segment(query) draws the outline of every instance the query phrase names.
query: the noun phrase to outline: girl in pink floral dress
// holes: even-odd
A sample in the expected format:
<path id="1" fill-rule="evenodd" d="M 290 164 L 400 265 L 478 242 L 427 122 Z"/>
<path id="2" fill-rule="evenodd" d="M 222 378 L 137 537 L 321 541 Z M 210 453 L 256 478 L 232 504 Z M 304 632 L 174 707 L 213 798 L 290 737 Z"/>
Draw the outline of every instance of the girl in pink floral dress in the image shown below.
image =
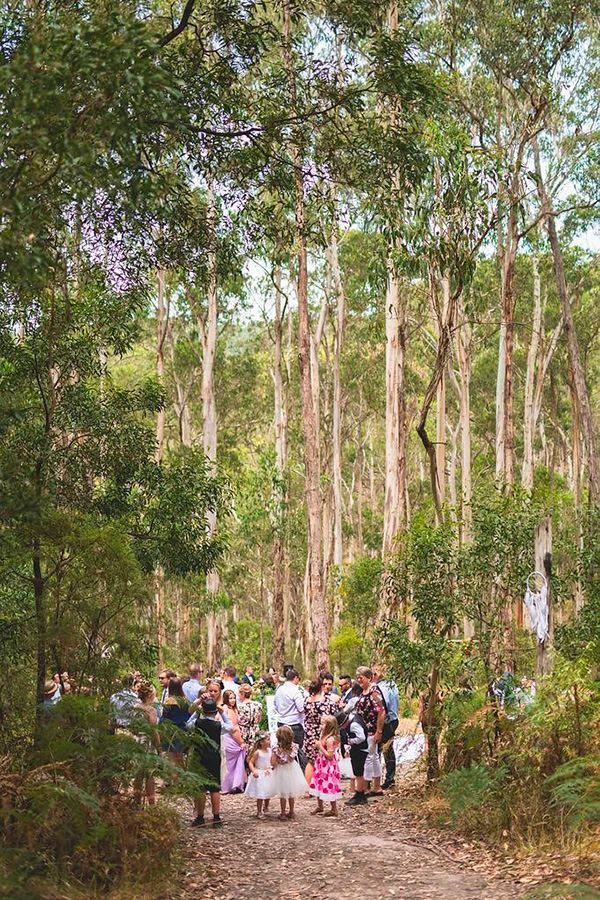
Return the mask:
<path id="1" fill-rule="evenodd" d="M 318 744 L 318 751 L 308 793 L 317 798 L 317 807 L 312 811 L 312 815 L 324 813 L 324 817 L 338 817 L 337 802 L 342 798 L 341 781 L 338 759 L 338 752 L 340 745 L 340 734 L 338 724 L 334 716 L 327 715 L 322 717 L 320 738 Z M 331 803 L 330 811 L 323 813 L 325 800 Z"/>

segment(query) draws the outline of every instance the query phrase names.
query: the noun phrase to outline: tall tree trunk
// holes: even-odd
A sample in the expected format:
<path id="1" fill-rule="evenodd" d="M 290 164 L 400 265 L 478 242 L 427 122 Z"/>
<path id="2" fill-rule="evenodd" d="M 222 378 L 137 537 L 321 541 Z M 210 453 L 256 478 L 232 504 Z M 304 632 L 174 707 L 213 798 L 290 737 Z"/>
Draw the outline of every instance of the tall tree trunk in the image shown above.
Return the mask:
<path id="1" fill-rule="evenodd" d="M 598 457 L 597 442 L 592 414 L 588 387 L 582 363 L 577 335 L 566 281 L 563 256 L 557 233 L 554 212 L 547 194 L 542 175 L 539 148 L 535 140 L 534 149 L 538 191 L 543 211 L 546 215 L 546 223 L 552 252 L 555 275 L 561 306 L 570 364 L 583 434 L 588 456 L 589 504 L 594 504 L 600 502 L 600 462 Z"/>
<path id="2" fill-rule="evenodd" d="M 165 373 L 165 367 L 164 348 L 167 331 L 167 313 L 165 303 L 165 287 L 166 271 L 162 267 L 157 270 L 157 359 L 156 363 L 157 377 L 160 384 L 164 389 Z M 157 415 L 155 460 L 160 463 L 162 459 L 164 448 L 165 425 L 166 415 L 166 405 L 163 405 Z"/>
<path id="3" fill-rule="evenodd" d="M 495 404 L 495 468 L 496 480 L 499 484 L 503 480 L 505 471 L 505 386 L 506 364 L 506 325 L 503 312 L 504 302 L 505 254 L 503 204 L 506 196 L 504 185 L 500 179 L 498 189 L 497 257 L 498 270 L 500 279 L 500 295 L 501 317 L 499 333 L 499 341 Z M 500 85 L 497 90 L 496 111 L 496 143 L 498 158 L 502 158 L 503 149 L 502 132 L 503 102 L 503 90 Z"/>
<path id="4" fill-rule="evenodd" d="M 214 388 L 214 367 L 216 348 L 218 313 L 218 302 L 215 207 L 214 187 L 210 182 L 207 191 L 207 279 L 207 308 L 205 313 L 194 299 L 192 293 L 188 290 L 188 300 L 195 316 L 199 331 L 202 348 L 202 373 L 201 388 L 203 431 L 203 449 L 211 471 L 215 471 L 217 455 L 217 429 L 216 406 Z M 216 672 L 220 666 L 222 649 L 221 640 L 223 624 L 223 614 L 211 612 L 206 615 L 207 639 L 207 665 L 209 672 Z M 220 582 L 218 571 L 213 570 L 207 574 L 206 587 L 209 600 L 214 601 L 218 593 Z M 215 533 L 216 526 L 216 513 L 210 511 L 207 515 L 207 528 L 209 536 Z"/>
<path id="5" fill-rule="evenodd" d="M 438 488 L 440 503 L 445 503 L 446 465 L 446 372 L 444 368 L 438 383 L 436 395 L 436 465 L 438 476 Z M 443 299 L 442 310 L 436 310 L 436 324 L 439 342 L 441 331 L 446 318 L 450 300 L 450 277 L 446 273 L 442 278 L 442 289 Z"/>
<path id="6" fill-rule="evenodd" d="M 456 355 L 459 373 L 458 392 L 460 430 L 461 436 L 461 513 L 459 523 L 460 544 L 468 544 L 472 538 L 472 484 L 471 455 L 472 449 L 470 411 L 470 388 L 472 365 L 472 338 L 470 325 L 466 320 L 464 308 L 459 303 L 458 311 L 460 318 L 454 333 Z M 474 621 L 467 616 L 463 617 L 463 632 L 465 640 L 471 640 L 475 633 Z"/>
<path id="7" fill-rule="evenodd" d="M 508 245 L 505 257 L 505 270 L 503 282 L 503 299 L 502 314 L 505 327 L 505 366 L 504 389 L 504 459 L 505 463 L 503 479 L 506 490 L 510 492 L 514 479 L 514 368 L 513 364 L 514 342 L 514 277 L 519 237 L 518 233 L 516 200 L 512 199 L 509 216 L 508 239 Z"/>
<path id="8" fill-rule="evenodd" d="M 472 514 L 472 486 L 471 451 L 470 394 L 470 388 L 472 364 L 472 339 L 470 326 L 466 319 L 464 309 L 461 304 L 459 308 L 460 321 L 455 332 L 455 346 L 460 378 L 459 385 L 459 401 L 461 436 L 461 490 L 462 496 L 461 511 L 461 539 L 463 543 L 469 542 L 471 536 Z"/>
<path id="9" fill-rule="evenodd" d="M 437 394 L 438 385 L 446 370 L 451 346 L 452 323 L 454 322 L 458 293 L 450 295 L 445 313 L 439 327 L 436 360 L 420 411 L 418 423 L 416 429 L 426 451 L 429 461 L 432 496 L 436 513 L 436 520 L 440 525 L 444 520 L 444 513 L 439 490 L 440 478 L 437 468 L 437 458 L 436 449 L 427 432 L 427 420 L 432 403 Z"/>
<path id="10" fill-rule="evenodd" d="M 396 538 L 401 528 L 406 525 L 407 518 L 406 507 L 407 492 L 406 475 L 406 414 L 405 391 L 406 312 L 390 246 L 388 251 L 387 264 L 386 308 L 386 409 L 385 432 L 385 475 L 382 556 L 385 561 L 393 551 Z M 393 610 L 394 597 L 390 590 L 391 582 L 384 567 L 381 580 L 378 621 L 382 622 Z"/>
<path id="11" fill-rule="evenodd" d="M 458 439 L 460 428 L 460 419 L 454 429 L 450 422 L 446 421 L 447 430 L 450 435 L 450 449 L 448 479 L 448 485 L 450 497 L 450 502 L 452 510 L 453 520 L 456 520 L 457 497 L 456 476 L 458 465 Z"/>
<path id="12" fill-rule="evenodd" d="M 283 535 L 284 475 L 286 464 L 286 435 L 283 390 L 283 330 L 281 280 L 281 267 L 275 271 L 275 285 L 274 360 L 272 372 L 274 388 L 274 423 L 276 462 L 276 483 L 273 488 L 275 497 L 275 508 L 272 521 L 273 533 L 273 644 L 272 650 L 273 666 L 277 672 L 282 672 L 285 652 L 284 603 L 284 552 Z"/>
<path id="13" fill-rule="evenodd" d="M 311 362 L 311 334 L 308 304 L 308 279 L 303 165 L 300 128 L 294 126 L 289 146 L 294 168 L 295 194 L 295 217 L 298 269 L 298 347 L 302 402 L 304 446 L 306 477 L 305 485 L 308 525 L 308 591 L 310 599 L 310 611 L 317 666 L 321 671 L 329 666 L 329 625 L 322 582 L 321 565 L 322 530 L 318 423 L 316 419 L 312 393 Z M 298 114 L 295 73 L 291 45 L 291 16 L 289 0 L 283 0 L 283 56 L 287 77 L 291 115 L 297 119 Z"/>
<path id="14" fill-rule="evenodd" d="M 188 398 L 188 394 L 185 386 L 179 379 L 175 378 L 175 397 L 174 406 L 178 421 L 179 427 L 179 435 L 181 443 L 185 446 L 191 446 L 191 419 Z"/>
<path id="15" fill-rule="evenodd" d="M 579 411 L 572 370 L 569 365 L 568 370 L 568 380 L 571 398 L 572 412 L 572 483 L 577 533 L 577 543 L 579 551 L 583 551 L 584 545 L 584 535 L 582 515 L 581 482 L 581 427 L 579 417 Z M 584 604 L 584 595 L 581 580 L 578 576 L 575 589 L 575 611 L 578 612 Z"/>
<path id="16" fill-rule="evenodd" d="M 178 375 L 176 363 L 176 351 L 177 339 L 171 323 L 167 325 L 167 336 L 174 382 L 175 394 L 173 400 L 173 405 L 176 417 L 177 417 L 180 443 L 185 447 L 190 447 L 192 442 L 191 429 L 191 418 L 189 404 L 189 395 L 194 379 L 190 380 L 186 386 Z M 191 634 L 191 623 L 189 602 L 184 589 L 182 585 L 175 585 L 173 592 L 173 601 L 175 605 L 176 635 L 176 645 L 178 650 L 184 647 L 189 649 Z"/>
<path id="17" fill-rule="evenodd" d="M 529 491 L 533 489 L 535 428 L 534 417 L 534 394 L 535 376 L 542 324 L 542 299 L 537 240 L 532 256 L 534 310 L 533 315 L 532 334 L 528 352 L 525 387 L 524 410 L 524 444 L 521 482 L 524 488 Z"/>
<path id="18" fill-rule="evenodd" d="M 334 338 L 333 381 L 332 449 L 333 501 L 333 563 L 341 575 L 343 560 L 343 538 L 342 521 L 343 517 L 342 500 L 342 399 L 341 364 L 346 315 L 345 295 L 339 266 L 337 234 L 337 215 L 334 214 L 331 237 L 330 254 L 337 309 Z M 333 204 L 337 202 L 336 192 L 333 187 Z"/>
<path id="19" fill-rule="evenodd" d="M 292 352 L 294 329 L 292 311 L 288 308 L 287 323 L 287 332 L 285 362 L 286 375 L 284 389 L 284 408 L 283 412 L 285 443 L 285 457 L 287 461 L 288 429 L 290 414 L 290 392 L 292 368 Z M 290 648 L 292 643 L 291 618 L 292 604 L 292 589 L 291 566 L 289 553 L 284 553 L 284 648 Z M 289 506 L 289 483 L 286 487 L 285 504 Z"/>
<path id="20" fill-rule="evenodd" d="M 45 585 L 42 573 L 42 568 L 40 552 L 40 541 L 36 534 L 33 541 L 33 555 L 32 559 L 33 571 L 33 583 L 35 603 L 36 636 L 37 650 L 36 698 L 38 714 L 36 718 L 39 723 L 45 694 L 47 639 L 47 626 L 45 604 Z"/>
<path id="21" fill-rule="evenodd" d="M 165 373 L 164 348 L 168 325 L 167 313 L 165 303 L 165 287 L 166 273 L 164 269 L 159 268 L 157 274 L 157 376 L 160 384 L 164 389 Z M 154 585 L 155 615 L 157 632 L 156 633 L 158 649 L 158 666 L 162 669 L 166 639 L 165 604 L 165 595 L 164 574 L 162 566 L 158 565 L 155 571 Z M 163 405 L 157 415 L 155 460 L 158 464 L 162 461 L 164 448 L 166 405 Z"/>
<path id="22" fill-rule="evenodd" d="M 365 457 L 362 433 L 362 428 L 359 422 L 359 430 L 356 454 L 356 475 L 355 479 L 356 491 L 357 519 L 356 542 L 356 552 L 362 556 L 364 552 L 363 517 L 364 495 L 363 481 L 364 477 L 364 461 Z"/>

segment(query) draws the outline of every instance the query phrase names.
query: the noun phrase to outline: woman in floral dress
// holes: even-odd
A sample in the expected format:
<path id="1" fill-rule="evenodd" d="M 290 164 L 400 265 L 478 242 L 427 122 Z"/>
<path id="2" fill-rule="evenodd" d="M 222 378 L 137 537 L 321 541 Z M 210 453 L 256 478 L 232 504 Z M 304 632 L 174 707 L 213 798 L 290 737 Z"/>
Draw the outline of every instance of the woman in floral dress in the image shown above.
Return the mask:
<path id="1" fill-rule="evenodd" d="M 260 731 L 262 712 L 262 706 L 260 702 L 251 699 L 252 695 L 252 686 L 244 683 L 239 686 L 238 715 L 238 726 L 244 742 L 249 749 L 253 746 L 256 738 Z"/>
<path id="2" fill-rule="evenodd" d="M 321 731 L 321 721 L 323 716 L 329 712 L 330 703 L 325 697 L 322 690 L 322 681 L 319 676 L 309 683 L 308 696 L 305 701 L 304 706 L 305 717 L 304 726 L 305 736 L 302 750 L 307 762 L 305 772 L 306 781 L 310 784 L 318 748 L 318 743 Z"/>

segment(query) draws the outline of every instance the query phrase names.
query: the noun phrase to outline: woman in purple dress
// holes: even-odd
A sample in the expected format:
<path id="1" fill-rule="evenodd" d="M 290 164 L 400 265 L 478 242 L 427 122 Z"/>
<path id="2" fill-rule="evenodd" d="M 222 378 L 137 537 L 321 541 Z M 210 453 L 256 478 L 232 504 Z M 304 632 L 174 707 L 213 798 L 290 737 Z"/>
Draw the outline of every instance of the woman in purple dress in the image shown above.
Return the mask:
<path id="1" fill-rule="evenodd" d="M 246 756 L 246 748 L 240 732 L 238 721 L 237 699 L 233 690 L 226 690 L 223 694 L 223 704 L 234 727 L 232 732 L 226 734 L 224 742 L 227 773 L 222 782 L 221 789 L 222 794 L 243 792 L 246 780 L 245 760 Z"/>

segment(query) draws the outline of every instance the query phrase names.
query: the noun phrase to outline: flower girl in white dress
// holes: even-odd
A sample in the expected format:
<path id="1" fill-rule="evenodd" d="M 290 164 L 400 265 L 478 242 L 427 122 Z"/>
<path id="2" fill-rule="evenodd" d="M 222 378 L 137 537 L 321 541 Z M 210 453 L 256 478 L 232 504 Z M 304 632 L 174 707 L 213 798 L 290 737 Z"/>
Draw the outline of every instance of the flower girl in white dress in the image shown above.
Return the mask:
<path id="1" fill-rule="evenodd" d="M 271 763 L 273 767 L 272 786 L 273 792 L 271 796 L 279 797 L 281 809 L 280 819 L 295 819 L 294 810 L 295 798 L 303 796 L 307 789 L 307 784 L 298 761 L 299 746 L 293 742 L 293 732 L 290 727 L 285 725 L 278 728 L 276 734 L 277 744 L 271 756 Z M 286 813 L 286 804 L 289 804 L 289 812 Z"/>
<path id="2" fill-rule="evenodd" d="M 245 791 L 246 796 L 256 799 L 257 809 L 256 815 L 258 819 L 263 818 L 269 807 L 269 801 L 273 794 L 273 781 L 271 759 L 271 742 L 269 733 L 259 733 L 254 742 L 253 749 L 248 760 L 250 774 Z"/>

